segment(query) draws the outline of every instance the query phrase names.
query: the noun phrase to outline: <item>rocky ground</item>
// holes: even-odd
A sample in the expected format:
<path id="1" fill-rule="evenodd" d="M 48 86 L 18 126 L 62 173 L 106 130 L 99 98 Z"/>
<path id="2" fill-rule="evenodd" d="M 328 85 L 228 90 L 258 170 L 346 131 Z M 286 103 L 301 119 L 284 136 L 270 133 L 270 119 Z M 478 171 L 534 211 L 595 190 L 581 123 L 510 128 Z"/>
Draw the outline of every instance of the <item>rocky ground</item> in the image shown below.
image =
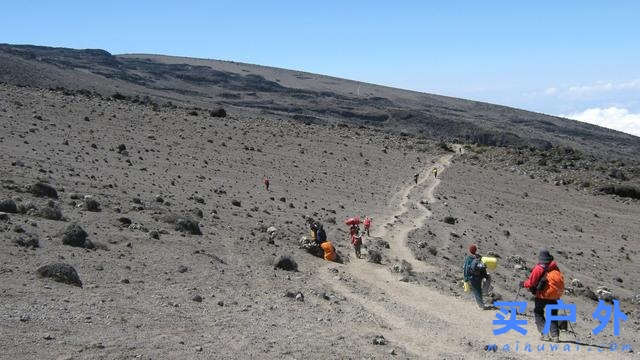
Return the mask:
<path id="1" fill-rule="evenodd" d="M 0 245 L 0 353 L 3 358 L 403 358 L 510 358 L 509 354 L 487 353 L 483 346 L 497 341 L 490 333 L 493 312 L 477 311 L 459 285 L 463 255 L 468 244 L 478 242 L 481 252 L 499 255 L 500 265 L 495 275 L 496 293 L 507 299 L 514 294 L 517 281 L 525 277 L 539 246 L 549 246 L 569 280 L 578 279 L 584 286 L 572 285 L 567 299 L 576 302 L 581 310 L 578 332 L 585 335 L 592 324 L 585 318 L 595 305 L 587 290 L 605 286 L 621 300 L 629 316 L 619 341 L 638 345 L 637 278 L 638 204 L 609 195 L 597 196 L 565 186 L 556 186 L 475 158 L 474 148 L 449 152 L 431 141 L 388 135 L 370 127 L 320 126 L 287 120 L 265 113 L 227 109 L 227 115 L 200 110 L 150 106 L 123 100 L 107 100 L 85 95 L 0 85 L 0 227 L 2 238 Z M 330 263 L 299 248 L 299 239 L 307 234 L 306 215 L 322 221 L 343 262 Z M 365 259 L 354 259 L 343 220 L 352 215 L 373 216 L 373 233 L 365 239 Z M 581 344 L 597 345 L 612 341 L 612 337 L 581 335 Z M 272 180 L 269 192 L 261 183 L 265 176 Z M 440 169 L 438 179 L 432 179 L 431 168 Z M 447 215 L 455 218 L 452 225 L 442 221 Z M 418 185 L 413 183 L 413 173 L 420 173 Z"/>

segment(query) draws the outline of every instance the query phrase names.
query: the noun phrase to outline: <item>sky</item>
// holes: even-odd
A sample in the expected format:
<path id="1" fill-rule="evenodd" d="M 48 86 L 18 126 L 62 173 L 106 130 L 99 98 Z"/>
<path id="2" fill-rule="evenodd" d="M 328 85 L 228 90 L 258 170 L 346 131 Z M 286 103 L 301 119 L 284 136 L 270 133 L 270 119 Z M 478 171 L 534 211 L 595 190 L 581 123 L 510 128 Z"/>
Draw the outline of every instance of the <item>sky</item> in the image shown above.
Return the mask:
<path id="1" fill-rule="evenodd" d="M 402 88 L 496 103 L 554 115 L 559 115 L 616 129 L 640 136 L 640 1 L 438 1 L 214 1 L 43 1 L 8 1 L 3 4 L 0 25 L 0 42 L 81 48 L 101 48 L 113 53 L 149 53 L 229 60 L 306 71 Z"/>

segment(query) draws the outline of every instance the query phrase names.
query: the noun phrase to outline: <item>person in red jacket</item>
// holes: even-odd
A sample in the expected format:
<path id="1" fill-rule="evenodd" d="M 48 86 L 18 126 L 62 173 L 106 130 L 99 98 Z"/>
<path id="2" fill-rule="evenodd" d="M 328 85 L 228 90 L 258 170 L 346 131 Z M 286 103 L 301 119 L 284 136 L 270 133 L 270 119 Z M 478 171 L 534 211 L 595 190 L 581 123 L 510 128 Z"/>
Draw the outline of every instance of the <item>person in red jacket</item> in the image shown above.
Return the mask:
<path id="1" fill-rule="evenodd" d="M 542 334 L 545 324 L 545 309 L 548 304 L 557 304 L 557 300 L 561 297 L 564 291 L 563 278 L 553 257 L 546 248 L 539 251 L 538 263 L 532 270 L 530 275 L 527 280 L 520 283 L 520 287 L 528 288 L 535 296 L 535 305 L 534 312 L 536 325 L 541 334 L 541 340 L 548 341 L 559 342 L 559 332 L 558 321 L 551 321 L 550 328 L 549 337 Z M 544 276 L 546 285 L 545 287 L 538 286 Z M 557 316 L 557 309 L 551 311 L 552 316 Z"/>
<path id="2" fill-rule="evenodd" d="M 263 182 L 265 186 L 265 188 L 268 192 L 269 190 L 270 180 L 266 177 L 264 177 Z"/>
<path id="3" fill-rule="evenodd" d="M 370 236 L 370 230 L 371 222 L 371 218 L 367 217 L 366 217 L 363 224 L 364 224 L 364 228 L 367 234 L 367 236 Z"/>

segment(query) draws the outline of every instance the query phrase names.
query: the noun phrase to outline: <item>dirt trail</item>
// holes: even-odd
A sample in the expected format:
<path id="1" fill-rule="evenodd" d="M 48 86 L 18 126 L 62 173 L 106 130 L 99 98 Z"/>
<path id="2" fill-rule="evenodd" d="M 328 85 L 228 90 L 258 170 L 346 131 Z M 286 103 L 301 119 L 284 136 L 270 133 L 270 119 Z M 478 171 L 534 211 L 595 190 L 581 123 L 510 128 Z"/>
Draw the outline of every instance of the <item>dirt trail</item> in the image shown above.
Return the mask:
<path id="1" fill-rule="evenodd" d="M 419 358 L 466 357 L 484 357 L 484 344 L 523 344 L 530 343 L 535 351 L 531 353 L 518 352 L 518 357 L 554 357 L 573 354 L 577 352 L 536 353 L 534 348 L 540 343 L 533 319 L 529 318 L 526 337 L 513 332 L 495 337 L 492 332 L 492 321 L 495 317 L 495 311 L 481 311 L 470 301 L 443 294 L 435 290 L 415 283 L 399 281 L 399 276 L 389 270 L 390 264 L 379 265 L 367 262 L 364 258 L 353 260 L 345 265 L 329 264 L 320 275 L 323 281 L 351 302 L 356 303 L 382 320 L 387 326 L 377 330 L 394 344 L 405 348 L 408 352 Z M 430 211 L 417 202 L 425 198 L 429 203 L 436 202 L 433 194 L 440 181 L 431 174 L 432 166 L 421 173 L 422 181 L 401 190 L 399 210 L 388 218 L 392 226 L 381 226 L 373 235 L 389 241 L 391 259 L 404 260 L 411 264 L 414 272 L 433 272 L 436 267 L 415 259 L 407 244 L 407 236 L 411 230 L 424 225 L 431 215 Z M 435 165 L 439 176 L 450 165 L 450 161 L 455 154 L 441 156 Z M 348 276 L 337 277 L 329 270 L 336 268 Z M 598 359 L 611 354 L 597 353 Z M 580 356 L 592 355 L 583 351 Z"/>

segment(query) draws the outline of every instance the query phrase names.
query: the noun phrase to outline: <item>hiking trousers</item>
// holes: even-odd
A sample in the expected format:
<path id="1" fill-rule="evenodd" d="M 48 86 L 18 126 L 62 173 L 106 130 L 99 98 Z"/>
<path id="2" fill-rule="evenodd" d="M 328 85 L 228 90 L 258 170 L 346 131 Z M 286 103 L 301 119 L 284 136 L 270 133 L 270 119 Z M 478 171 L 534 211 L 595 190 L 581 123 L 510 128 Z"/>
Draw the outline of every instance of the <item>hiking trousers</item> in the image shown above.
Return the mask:
<path id="1" fill-rule="evenodd" d="M 482 282 L 483 278 L 471 278 L 469 282 L 470 282 L 472 292 L 474 296 L 475 300 L 477 304 L 480 308 L 484 308 L 483 296 L 482 291 Z"/>
<path id="2" fill-rule="evenodd" d="M 553 304 L 557 304 L 557 300 L 553 300 L 536 298 L 535 301 L 534 316 L 535 314 L 535 321 L 538 331 L 542 334 L 543 328 L 544 330 L 546 320 L 545 315 L 545 309 L 547 305 Z M 550 327 L 550 331 L 548 335 L 552 337 L 559 337 L 559 332 L 558 321 L 551 321 Z M 551 310 L 551 315 L 557 316 L 557 309 Z"/>

